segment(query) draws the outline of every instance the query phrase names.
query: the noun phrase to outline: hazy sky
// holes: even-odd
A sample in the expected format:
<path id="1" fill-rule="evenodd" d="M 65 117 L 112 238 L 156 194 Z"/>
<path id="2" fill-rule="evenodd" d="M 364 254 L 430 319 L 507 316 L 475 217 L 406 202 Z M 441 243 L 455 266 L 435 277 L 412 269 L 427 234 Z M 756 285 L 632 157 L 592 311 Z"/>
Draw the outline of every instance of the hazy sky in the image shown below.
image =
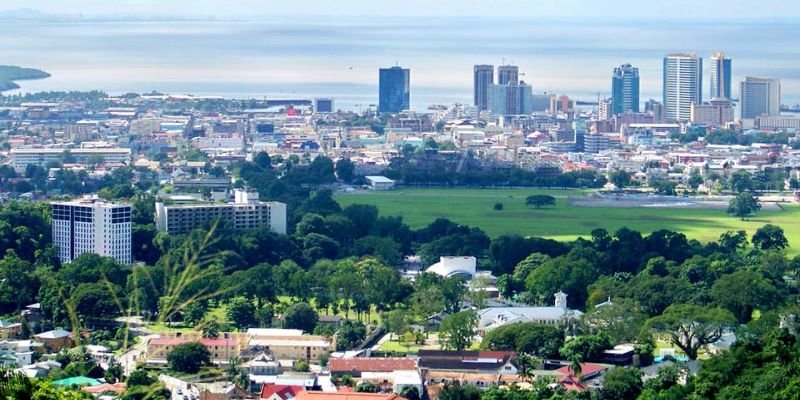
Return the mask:
<path id="1" fill-rule="evenodd" d="M 2 0 L 0 10 L 10 10 L 20 8 L 29 8 L 51 13 L 85 14 L 90 15 L 101 14 L 180 15 L 192 16 L 211 15 L 222 17 L 277 15 L 385 16 L 389 15 L 408 16 L 508 16 L 531 17 L 599 17 L 641 18 L 645 17 L 721 19 L 730 18 L 800 18 L 800 4 L 789 0 L 684 0 L 458 0 L 409 0 L 397 1 L 375 0 L 141 0 Z"/>

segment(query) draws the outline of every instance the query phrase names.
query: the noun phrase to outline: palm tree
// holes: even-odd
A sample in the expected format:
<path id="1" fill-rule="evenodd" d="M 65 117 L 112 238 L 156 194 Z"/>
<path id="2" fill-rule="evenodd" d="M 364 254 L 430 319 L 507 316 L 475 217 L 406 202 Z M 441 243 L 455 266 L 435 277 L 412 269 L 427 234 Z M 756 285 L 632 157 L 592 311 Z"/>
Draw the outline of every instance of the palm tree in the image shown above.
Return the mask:
<path id="1" fill-rule="evenodd" d="M 533 372 L 539 364 L 539 360 L 537 358 L 526 353 L 520 353 L 516 358 L 514 362 L 517 368 L 519 377 L 525 382 L 530 382 L 534 375 Z"/>
<path id="2" fill-rule="evenodd" d="M 202 329 L 202 338 L 210 338 L 215 339 L 219 337 L 220 332 L 220 328 L 217 322 L 212 320 L 207 322 L 203 324 Z"/>
<path id="3" fill-rule="evenodd" d="M 580 381 L 582 373 L 582 368 L 581 364 L 583 360 L 582 361 L 582 356 L 578 354 L 574 354 L 568 359 L 571 363 L 570 368 L 574 376 Z"/>
<path id="4" fill-rule="evenodd" d="M 15 373 L 6 369 L 0 370 L 0 399 L 30 400 L 31 399 L 36 388 L 32 380 L 23 375 Z"/>

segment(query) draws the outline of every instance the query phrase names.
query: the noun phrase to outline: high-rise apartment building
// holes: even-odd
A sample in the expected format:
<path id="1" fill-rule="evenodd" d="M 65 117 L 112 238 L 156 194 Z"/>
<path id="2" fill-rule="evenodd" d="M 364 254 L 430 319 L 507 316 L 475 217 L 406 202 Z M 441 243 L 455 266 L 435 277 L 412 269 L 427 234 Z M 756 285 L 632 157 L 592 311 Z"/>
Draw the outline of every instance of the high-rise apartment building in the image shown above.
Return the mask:
<path id="1" fill-rule="evenodd" d="M 124 204 L 114 204 L 88 198 L 77 201 L 63 202 L 56 202 L 51 204 L 52 214 L 52 235 L 53 243 L 58 247 L 58 256 L 62 263 L 69 263 L 83 253 L 95 253 L 102 256 L 112 257 L 121 263 L 132 264 L 132 239 L 131 206 Z"/>
<path id="2" fill-rule="evenodd" d="M 665 109 L 665 117 L 667 121 L 688 121 L 691 116 L 691 103 L 702 103 L 702 59 L 693 53 L 672 53 L 663 58 L 663 102 Z"/>
<path id="3" fill-rule="evenodd" d="M 489 85 L 489 109 L 492 113 L 500 115 L 525 115 L 533 113 L 533 102 L 532 87 L 522 82 L 518 84 L 494 85 Z"/>
<path id="4" fill-rule="evenodd" d="M 614 69 L 612 77 L 612 111 L 614 115 L 628 111 L 639 112 L 639 73 L 638 68 L 631 66 L 631 64 L 624 64 Z"/>
<path id="5" fill-rule="evenodd" d="M 612 115 L 613 101 L 607 98 L 608 99 L 603 99 L 599 101 L 598 106 L 598 119 L 602 121 L 606 121 L 611 119 Z"/>
<path id="6" fill-rule="evenodd" d="M 726 57 L 724 53 L 720 52 L 716 52 L 711 56 L 709 68 L 710 76 L 710 91 L 709 96 L 711 99 L 716 98 L 722 98 L 731 99 L 731 86 L 732 68 L 731 59 Z"/>
<path id="7" fill-rule="evenodd" d="M 410 109 L 410 69 L 395 66 L 390 68 L 381 68 L 379 71 L 379 99 L 378 112 L 383 113 L 398 113 L 402 111 Z"/>
<path id="8" fill-rule="evenodd" d="M 510 84 L 517 85 L 519 82 L 519 67 L 511 65 L 502 65 L 498 67 L 498 85 L 506 85 Z"/>
<path id="9" fill-rule="evenodd" d="M 740 117 L 743 119 L 753 119 L 760 116 L 776 116 L 780 114 L 780 81 L 777 79 L 750 77 L 745 77 L 740 86 L 740 102 L 741 108 Z"/>
<path id="10" fill-rule="evenodd" d="M 286 204 L 278 202 L 259 202 L 257 193 L 240 190 L 236 190 L 234 203 L 212 203 L 181 205 L 166 205 L 161 202 L 156 202 L 156 226 L 158 230 L 167 232 L 171 235 L 184 234 L 196 229 L 209 227 L 215 223 L 226 224 L 235 229 L 252 229 L 267 226 L 273 231 L 282 234 L 286 234 Z"/>
<path id="11" fill-rule="evenodd" d="M 478 109 L 478 111 L 483 111 L 488 109 L 489 99 L 488 91 L 490 86 L 494 84 L 494 69 L 493 65 L 474 65 L 474 79 L 473 83 L 474 95 L 474 104 Z"/>

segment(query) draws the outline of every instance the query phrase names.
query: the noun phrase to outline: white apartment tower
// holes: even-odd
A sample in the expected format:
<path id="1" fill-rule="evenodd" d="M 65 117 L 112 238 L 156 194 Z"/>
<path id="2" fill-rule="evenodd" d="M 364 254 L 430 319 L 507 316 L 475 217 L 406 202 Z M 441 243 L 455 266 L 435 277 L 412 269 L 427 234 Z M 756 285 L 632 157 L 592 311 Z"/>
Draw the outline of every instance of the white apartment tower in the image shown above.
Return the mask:
<path id="1" fill-rule="evenodd" d="M 672 53 L 663 58 L 663 102 L 665 109 L 665 118 L 669 121 L 689 121 L 691 114 L 691 103 L 702 104 L 702 59 L 693 53 Z"/>
<path id="2" fill-rule="evenodd" d="M 84 199 L 77 201 L 52 203 L 52 234 L 53 242 L 58 248 L 58 254 L 62 263 L 69 263 L 83 253 L 95 253 L 99 255 L 111 257 L 124 264 L 129 264 L 133 263 L 132 252 L 131 205 L 114 204 L 92 199 Z"/>

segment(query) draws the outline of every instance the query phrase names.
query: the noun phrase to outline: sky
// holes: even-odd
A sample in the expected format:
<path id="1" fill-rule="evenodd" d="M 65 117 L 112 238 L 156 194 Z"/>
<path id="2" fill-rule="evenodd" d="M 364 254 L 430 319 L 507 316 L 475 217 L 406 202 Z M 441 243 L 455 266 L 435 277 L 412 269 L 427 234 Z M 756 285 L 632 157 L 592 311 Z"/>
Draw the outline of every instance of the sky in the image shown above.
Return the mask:
<path id="1" fill-rule="evenodd" d="M 264 16 L 276 15 L 281 16 L 301 15 L 382 17 L 387 16 L 490 16 L 494 17 L 511 16 L 534 18 L 538 17 L 658 18 L 732 19 L 737 18 L 800 18 L 800 3 L 787 0 L 761 0 L 757 2 L 750 0 L 615 0 L 406 0 L 400 1 L 374 0 L 128 0 L 1 0 L 0 11 L 27 8 L 47 13 L 97 15 L 188 16 L 215 16 L 223 18 Z"/>

